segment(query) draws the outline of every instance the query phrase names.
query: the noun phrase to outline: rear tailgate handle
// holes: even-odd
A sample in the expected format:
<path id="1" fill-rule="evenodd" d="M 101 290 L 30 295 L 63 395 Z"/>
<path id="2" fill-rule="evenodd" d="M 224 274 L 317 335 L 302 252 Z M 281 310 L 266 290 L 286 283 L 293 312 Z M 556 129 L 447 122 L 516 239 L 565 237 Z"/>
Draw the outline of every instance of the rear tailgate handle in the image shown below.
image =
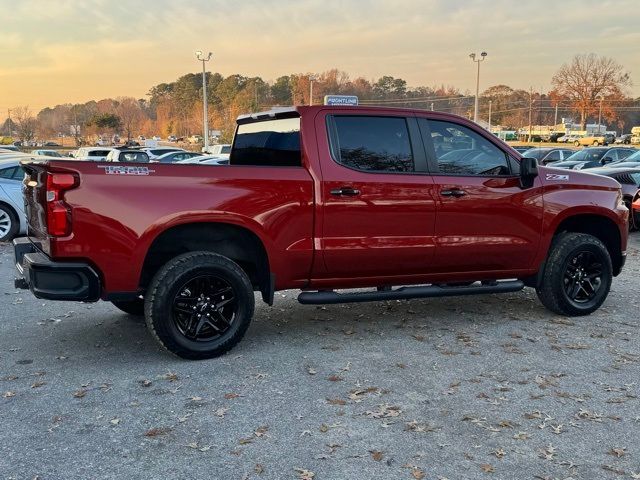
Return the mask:
<path id="1" fill-rule="evenodd" d="M 338 189 L 333 189 L 330 191 L 331 195 L 338 196 L 356 196 L 360 194 L 360 190 L 349 187 L 342 187 Z"/>
<path id="2" fill-rule="evenodd" d="M 457 198 L 466 195 L 466 191 L 459 189 L 455 189 L 443 190 L 439 193 L 443 196 L 455 197 Z"/>

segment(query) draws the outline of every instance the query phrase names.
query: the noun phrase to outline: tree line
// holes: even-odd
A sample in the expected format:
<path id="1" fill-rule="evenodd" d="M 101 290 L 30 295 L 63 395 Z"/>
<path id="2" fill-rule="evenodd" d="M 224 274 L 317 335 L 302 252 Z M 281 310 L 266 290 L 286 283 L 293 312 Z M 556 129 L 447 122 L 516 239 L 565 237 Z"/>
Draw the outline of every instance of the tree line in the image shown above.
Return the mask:
<path id="1" fill-rule="evenodd" d="M 227 76 L 217 73 L 206 73 L 208 111 L 210 128 L 221 132 L 221 141 L 229 141 L 233 134 L 237 115 L 267 109 L 277 106 L 320 104 L 325 94 L 357 95 L 362 105 L 397 106 L 448 112 L 471 118 L 473 110 L 474 97 L 452 86 L 411 87 L 401 78 L 386 76 L 371 80 L 360 77 L 353 79 L 345 72 L 334 69 L 321 73 L 283 75 L 271 82 L 258 77 L 249 77 L 237 74 Z M 613 59 L 592 54 L 578 55 L 560 67 L 551 80 L 552 90 L 548 92 L 512 88 L 504 84 L 488 87 L 480 96 L 480 118 L 510 130 L 530 125 L 551 125 L 563 118 L 570 118 L 583 125 L 601 115 L 603 121 L 621 131 L 640 123 L 640 98 L 631 98 L 626 94 L 632 80 L 626 70 Z M 202 132 L 202 77 L 200 73 L 189 73 L 170 83 L 161 83 L 152 87 L 145 98 L 121 97 L 77 104 L 65 104 L 43 109 L 34 116 L 27 107 L 14 107 L 12 119 L 6 121 L 0 132 L 17 132 L 20 139 L 49 138 L 62 133 L 76 137 L 78 145 L 95 135 L 117 133 L 129 139 L 138 134 L 183 137 Z M 309 97 L 313 81 L 313 100 Z"/>

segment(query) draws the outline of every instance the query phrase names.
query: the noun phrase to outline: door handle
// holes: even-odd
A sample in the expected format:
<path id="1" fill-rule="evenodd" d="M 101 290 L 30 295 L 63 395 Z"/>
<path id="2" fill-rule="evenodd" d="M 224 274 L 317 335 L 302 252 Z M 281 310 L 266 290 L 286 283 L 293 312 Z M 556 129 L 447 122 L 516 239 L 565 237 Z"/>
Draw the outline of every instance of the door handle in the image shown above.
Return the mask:
<path id="1" fill-rule="evenodd" d="M 330 191 L 331 195 L 338 196 L 356 196 L 360 194 L 360 190 L 349 187 L 342 187 L 338 189 L 333 189 Z"/>
<path id="2" fill-rule="evenodd" d="M 460 189 L 454 188 L 455 189 L 443 190 L 439 193 L 443 196 L 455 197 L 457 198 L 466 195 L 465 191 Z"/>

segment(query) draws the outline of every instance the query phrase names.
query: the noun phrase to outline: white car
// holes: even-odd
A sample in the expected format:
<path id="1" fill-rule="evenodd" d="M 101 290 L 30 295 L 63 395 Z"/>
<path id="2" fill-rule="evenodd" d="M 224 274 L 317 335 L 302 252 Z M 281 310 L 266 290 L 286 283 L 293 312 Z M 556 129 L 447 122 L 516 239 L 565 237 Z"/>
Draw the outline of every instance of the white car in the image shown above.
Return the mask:
<path id="1" fill-rule="evenodd" d="M 41 156 L 56 157 L 60 158 L 64 156 L 57 151 L 53 150 L 36 149 L 31 151 L 31 155 Z"/>
<path id="2" fill-rule="evenodd" d="M 5 241 L 10 241 L 18 235 L 26 233 L 27 225 L 22 192 L 22 181 L 24 177 L 24 172 L 20 165 L 20 161 L 29 157 L 28 155 L 20 154 L 22 155 L 4 156 L 0 157 L 0 242 Z"/>
<path id="3" fill-rule="evenodd" d="M 229 159 L 231 151 L 231 144 L 219 144 L 217 145 L 213 145 L 206 149 L 203 146 L 202 152 L 205 153 L 217 156 L 217 157 Z"/>
<path id="4" fill-rule="evenodd" d="M 142 151 L 146 152 L 149 157 L 152 161 L 157 159 L 159 157 L 168 153 L 175 152 L 182 152 L 187 150 L 176 147 L 148 147 L 146 148 L 142 148 Z"/>
<path id="5" fill-rule="evenodd" d="M 149 158 L 148 154 L 144 151 L 140 150 L 126 149 L 122 150 L 114 149 L 109 152 L 105 161 L 110 162 L 142 163 L 149 163 Z"/>
<path id="6" fill-rule="evenodd" d="M 217 165 L 225 165 L 229 163 L 229 160 L 217 156 L 209 155 L 204 155 L 195 157 L 175 162 L 181 164 L 194 164 Z"/>
<path id="7" fill-rule="evenodd" d="M 97 147 L 81 147 L 74 153 L 74 157 L 79 160 L 100 161 L 105 161 L 108 155 L 113 149 L 109 148 Z"/>

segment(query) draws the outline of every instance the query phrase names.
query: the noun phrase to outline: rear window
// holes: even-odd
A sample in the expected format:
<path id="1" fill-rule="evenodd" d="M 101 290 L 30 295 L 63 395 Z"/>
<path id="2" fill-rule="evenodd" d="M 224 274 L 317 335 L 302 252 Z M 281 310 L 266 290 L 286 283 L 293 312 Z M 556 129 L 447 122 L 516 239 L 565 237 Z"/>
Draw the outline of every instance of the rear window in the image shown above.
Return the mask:
<path id="1" fill-rule="evenodd" d="M 106 157 L 109 154 L 110 150 L 93 150 L 88 153 L 88 156 L 102 157 Z"/>
<path id="2" fill-rule="evenodd" d="M 148 155 L 144 152 L 121 152 L 119 159 L 120 162 L 138 162 L 145 163 L 149 161 Z"/>
<path id="3" fill-rule="evenodd" d="M 279 166 L 301 166 L 300 135 L 300 117 L 255 122 L 239 125 L 235 136 L 230 158 L 230 165 Z"/>

